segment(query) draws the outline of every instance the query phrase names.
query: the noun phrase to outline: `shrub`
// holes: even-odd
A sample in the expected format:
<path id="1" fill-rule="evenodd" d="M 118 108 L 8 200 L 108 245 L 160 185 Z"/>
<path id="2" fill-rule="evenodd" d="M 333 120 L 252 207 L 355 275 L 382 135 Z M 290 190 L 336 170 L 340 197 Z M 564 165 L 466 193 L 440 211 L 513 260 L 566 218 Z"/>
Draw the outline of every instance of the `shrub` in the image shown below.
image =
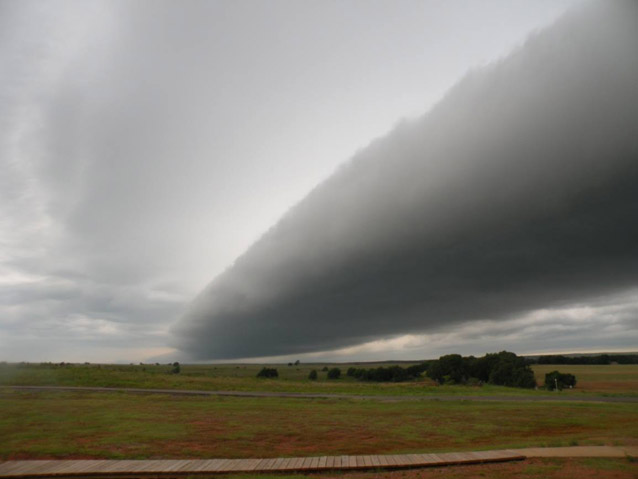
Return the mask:
<path id="1" fill-rule="evenodd" d="M 318 375 L 316 370 L 314 369 L 310 371 L 308 378 L 310 380 L 317 380 Z"/>
<path id="2" fill-rule="evenodd" d="M 335 367 L 335 368 L 330 369 L 327 374 L 327 378 L 330 379 L 339 379 L 341 374 L 341 370 L 340 369 Z"/>
<path id="3" fill-rule="evenodd" d="M 175 362 L 172 364 L 172 368 L 171 373 L 174 374 L 178 374 L 181 372 L 181 368 L 179 362 Z"/>
<path id="4" fill-rule="evenodd" d="M 561 373 L 556 370 L 545 375 L 545 385 L 546 389 L 550 390 L 554 390 L 557 388 L 561 390 L 566 387 L 574 387 L 576 384 L 576 379 L 574 375 L 567 373 Z"/>
<path id="5" fill-rule="evenodd" d="M 260 378 L 276 378 L 278 377 L 278 373 L 277 369 L 273 368 L 264 367 L 258 372 L 257 377 Z"/>

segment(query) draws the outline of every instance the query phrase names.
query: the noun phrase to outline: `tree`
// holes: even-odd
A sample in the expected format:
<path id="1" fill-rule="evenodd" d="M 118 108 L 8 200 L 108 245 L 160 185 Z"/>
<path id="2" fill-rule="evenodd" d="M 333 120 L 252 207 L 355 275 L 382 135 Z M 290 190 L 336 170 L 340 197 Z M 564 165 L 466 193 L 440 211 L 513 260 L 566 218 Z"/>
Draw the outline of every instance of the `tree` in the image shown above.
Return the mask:
<path id="1" fill-rule="evenodd" d="M 308 378 L 310 380 L 317 380 L 318 374 L 316 370 L 314 369 L 310 371 Z"/>
<path id="2" fill-rule="evenodd" d="M 556 389 L 561 390 L 566 387 L 573 388 L 576 384 L 576 378 L 574 375 L 567 373 L 561 373 L 556 370 L 545 375 L 545 385 L 546 389 L 550 390 L 554 390 Z"/>
<path id="3" fill-rule="evenodd" d="M 172 364 L 172 368 L 171 373 L 174 374 L 178 374 L 181 372 L 181 368 L 179 362 L 175 362 Z"/>
<path id="4" fill-rule="evenodd" d="M 327 374 L 327 378 L 330 379 L 339 379 L 341 374 L 341 370 L 340 369 L 335 367 L 335 368 L 330 369 Z"/>
<path id="5" fill-rule="evenodd" d="M 257 377 L 260 378 L 276 378 L 278 377 L 278 373 L 277 369 L 273 368 L 264 367 L 258 372 Z"/>

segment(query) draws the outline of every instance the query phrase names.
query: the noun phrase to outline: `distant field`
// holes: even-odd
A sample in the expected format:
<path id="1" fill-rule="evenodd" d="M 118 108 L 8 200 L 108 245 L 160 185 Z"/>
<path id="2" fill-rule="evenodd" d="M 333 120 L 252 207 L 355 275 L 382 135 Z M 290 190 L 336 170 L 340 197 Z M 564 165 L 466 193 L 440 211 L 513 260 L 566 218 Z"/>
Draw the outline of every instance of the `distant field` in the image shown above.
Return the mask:
<path id="1" fill-rule="evenodd" d="M 167 365 L 100 365 L 8 364 L 0 364 L 0 385 L 38 385 L 124 387 L 174 389 L 299 392 L 318 393 L 338 393 L 368 395 L 417 395 L 430 394 L 523 395 L 546 394 L 546 392 L 493 386 L 474 387 L 454 386 L 438 386 L 427 378 L 417 381 L 401 383 L 377 383 L 361 382 L 345 376 L 346 369 L 352 364 L 338 365 L 342 371 L 342 378 L 335 381 L 327 380 L 322 368 L 336 366 L 319 364 L 291 366 L 276 364 L 280 377 L 272 380 L 259 379 L 254 376 L 264 365 L 181 365 L 181 374 L 170 374 L 171 367 Z M 543 383 L 545 373 L 556 369 L 575 374 L 578 380 L 577 388 L 559 394 L 638 395 L 638 365 L 581 366 L 577 365 L 541 365 L 533 367 L 539 384 Z M 317 381 L 307 380 L 309 372 L 316 368 L 320 375 Z M 375 364 L 363 363 L 359 367 L 375 367 Z"/>
<path id="2" fill-rule="evenodd" d="M 124 458 L 271 457 L 278 456 L 452 451 L 514 447 L 587 444 L 635 444 L 638 440 L 638 409 L 635 404 L 439 401 L 317 400 L 262 398 L 182 397 L 166 395 L 135 395 L 123 393 L 49 392 L 27 393 L 0 389 L 0 458 Z"/>
<path id="3" fill-rule="evenodd" d="M 575 375 L 577 379 L 576 390 L 588 392 L 605 393 L 638 394 L 638 365 L 535 365 L 533 368 L 538 384 L 544 383 L 544 378 L 545 374 L 555 370 L 565 373 L 570 373 Z"/>

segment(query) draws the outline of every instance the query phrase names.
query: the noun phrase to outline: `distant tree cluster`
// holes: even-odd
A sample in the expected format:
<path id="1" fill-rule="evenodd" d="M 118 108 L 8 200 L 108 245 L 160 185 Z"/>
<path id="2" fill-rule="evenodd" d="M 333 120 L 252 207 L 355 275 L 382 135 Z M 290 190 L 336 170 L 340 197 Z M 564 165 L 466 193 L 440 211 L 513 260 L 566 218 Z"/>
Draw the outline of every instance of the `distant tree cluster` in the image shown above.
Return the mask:
<path id="1" fill-rule="evenodd" d="M 272 368 L 264 367 L 257 373 L 257 378 L 276 378 L 279 376 L 276 368 Z"/>
<path id="2" fill-rule="evenodd" d="M 550 390 L 554 390 L 556 389 L 561 390 L 566 387 L 573 388 L 576 384 L 576 380 L 575 376 L 571 374 L 561 373 L 558 371 L 553 371 L 546 374 L 545 377 L 545 385 L 546 389 Z"/>
<path id="3" fill-rule="evenodd" d="M 638 355 L 626 354 L 622 355 L 618 355 L 600 354 L 602 355 L 584 356 L 573 356 L 553 355 L 539 356 L 535 362 L 539 364 L 574 365 L 608 365 L 613 363 L 622 364 L 638 364 Z"/>
<path id="4" fill-rule="evenodd" d="M 420 363 L 422 364 L 410 366 L 406 368 L 399 366 L 380 367 L 367 369 L 363 368 L 357 368 L 351 367 L 347 370 L 346 375 L 364 381 L 391 382 L 400 382 L 413 380 L 419 378 L 424 371 L 428 369 L 428 363 Z"/>
<path id="5" fill-rule="evenodd" d="M 518 356 L 511 352 L 503 351 L 498 353 L 493 353 L 477 358 L 472 356 L 464 357 L 457 354 L 446 355 L 430 363 L 426 375 L 440 384 L 457 384 L 486 383 L 505 386 L 527 388 L 534 388 L 536 384 L 534 374 L 525 358 Z"/>

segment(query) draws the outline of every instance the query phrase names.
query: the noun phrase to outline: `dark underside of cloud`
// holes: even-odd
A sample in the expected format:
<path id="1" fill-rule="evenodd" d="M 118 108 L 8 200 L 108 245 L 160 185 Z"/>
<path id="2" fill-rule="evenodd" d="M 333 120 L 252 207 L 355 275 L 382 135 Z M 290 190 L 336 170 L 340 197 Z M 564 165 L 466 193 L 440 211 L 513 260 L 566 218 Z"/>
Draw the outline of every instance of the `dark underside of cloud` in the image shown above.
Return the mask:
<path id="1" fill-rule="evenodd" d="M 555 307 L 638 287 L 638 54 L 638 3 L 602 2 L 582 7 L 531 38 L 509 57 L 465 76 L 432 111 L 417 121 L 406 122 L 362 151 L 290 211 L 225 272 L 215 279 L 198 297 L 174 329 L 174 346 L 199 359 L 255 357 L 320 351 L 480 319 L 510 318 L 536 308 Z"/>

